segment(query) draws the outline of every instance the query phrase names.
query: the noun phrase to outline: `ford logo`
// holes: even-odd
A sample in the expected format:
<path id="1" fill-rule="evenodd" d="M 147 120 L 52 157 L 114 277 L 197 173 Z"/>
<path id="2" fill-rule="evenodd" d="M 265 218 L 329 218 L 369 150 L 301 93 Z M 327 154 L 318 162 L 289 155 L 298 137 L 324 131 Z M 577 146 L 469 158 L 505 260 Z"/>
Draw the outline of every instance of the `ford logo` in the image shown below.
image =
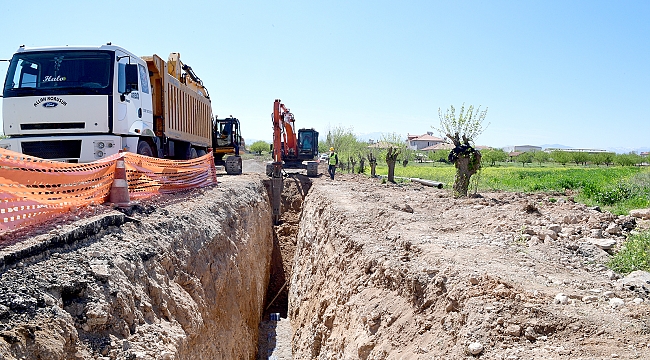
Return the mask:
<path id="1" fill-rule="evenodd" d="M 45 108 L 53 108 L 59 105 L 58 104 L 57 102 L 47 101 L 49 102 L 45 102 L 41 105 Z"/>

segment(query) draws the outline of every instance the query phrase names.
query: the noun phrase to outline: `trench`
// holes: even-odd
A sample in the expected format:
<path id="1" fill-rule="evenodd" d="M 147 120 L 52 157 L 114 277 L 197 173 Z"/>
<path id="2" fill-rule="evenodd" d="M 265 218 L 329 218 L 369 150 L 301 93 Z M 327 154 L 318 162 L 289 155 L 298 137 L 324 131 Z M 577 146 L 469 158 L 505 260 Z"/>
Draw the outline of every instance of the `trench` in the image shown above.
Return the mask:
<path id="1" fill-rule="evenodd" d="M 284 180 L 281 223 L 273 227 L 268 178 L 249 175 L 223 178 L 219 186 L 153 202 L 145 206 L 147 212 L 130 214 L 126 222 L 100 222 L 84 225 L 84 237 L 74 226 L 69 236 L 64 228 L 51 234 L 46 256 L 36 256 L 24 249 L 14 252 L 23 258 L 5 254 L 5 265 L 0 274 L 0 358 L 95 359 L 195 359 L 199 353 L 205 359 L 258 359 L 327 358 L 324 344 L 332 332 L 333 312 L 344 321 L 358 321 L 351 310 L 337 305 L 330 295 L 339 292 L 347 274 L 341 270 L 351 266 L 355 254 L 361 247 L 341 230 L 347 221 L 331 205 L 338 193 L 326 195 L 319 188 L 313 201 L 312 179 L 302 175 L 292 174 Z M 358 357 L 363 359 L 372 349 L 362 344 Z M 319 291 L 328 287 L 330 296 L 321 300 Z M 340 257 L 332 248 L 344 250 L 346 257 Z"/>
<path id="2" fill-rule="evenodd" d="M 265 309 L 259 327 L 258 350 L 257 359 L 291 359 L 291 344 L 292 332 L 288 311 L 289 293 L 291 286 L 290 282 L 297 243 L 297 236 L 300 224 L 300 218 L 304 201 L 312 185 L 311 179 L 305 176 L 297 174 L 292 174 L 284 180 L 281 201 L 281 216 L 279 224 L 273 227 L 273 246 L 270 269 L 269 283 L 265 298 Z M 270 181 L 264 182 L 271 199 L 270 188 Z"/>

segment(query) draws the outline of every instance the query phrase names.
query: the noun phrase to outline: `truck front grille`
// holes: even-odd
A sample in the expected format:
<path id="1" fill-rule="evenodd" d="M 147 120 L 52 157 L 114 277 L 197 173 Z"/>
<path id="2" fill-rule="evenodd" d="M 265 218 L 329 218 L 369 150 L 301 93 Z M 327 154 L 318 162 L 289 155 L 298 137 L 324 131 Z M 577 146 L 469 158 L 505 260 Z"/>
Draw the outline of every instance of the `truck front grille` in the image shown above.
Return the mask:
<path id="1" fill-rule="evenodd" d="M 76 129 L 85 129 L 85 123 L 81 122 L 74 122 L 72 123 L 39 123 L 25 124 L 21 124 L 21 130 L 55 130 Z"/>
<path id="2" fill-rule="evenodd" d="M 57 140 L 53 141 L 37 141 L 23 142 L 21 143 L 22 153 L 28 155 L 46 159 L 80 158 L 81 149 L 81 140 Z"/>

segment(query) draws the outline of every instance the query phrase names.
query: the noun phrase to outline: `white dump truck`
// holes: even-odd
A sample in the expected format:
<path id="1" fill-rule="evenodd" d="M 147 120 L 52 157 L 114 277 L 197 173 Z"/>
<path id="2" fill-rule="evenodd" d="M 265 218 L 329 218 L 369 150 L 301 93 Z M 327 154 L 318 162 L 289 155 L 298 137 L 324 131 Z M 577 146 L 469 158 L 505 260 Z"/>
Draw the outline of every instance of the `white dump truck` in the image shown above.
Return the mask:
<path id="1" fill-rule="evenodd" d="M 171 53 L 167 61 L 156 55 L 139 57 L 124 49 L 110 44 L 97 47 L 75 47 L 19 48 L 10 61 L 3 92 L 3 129 L 7 138 L 0 141 L 1 147 L 28 155 L 66 162 L 91 162 L 114 154 L 121 150 L 162 158 L 189 159 L 204 155 L 212 145 L 212 118 L 211 102 L 207 90 L 191 68 L 180 61 L 180 53 Z"/>

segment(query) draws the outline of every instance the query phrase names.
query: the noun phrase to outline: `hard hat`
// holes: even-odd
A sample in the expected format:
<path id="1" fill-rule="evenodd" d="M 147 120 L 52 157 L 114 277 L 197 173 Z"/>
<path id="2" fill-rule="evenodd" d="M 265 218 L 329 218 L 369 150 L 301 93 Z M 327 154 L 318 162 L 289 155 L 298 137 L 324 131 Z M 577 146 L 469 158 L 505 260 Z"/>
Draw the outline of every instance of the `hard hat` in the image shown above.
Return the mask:
<path id="1" fill-rule="evenodd" d="M 330 151 L 334 151 L 334 148 L 332 147 L 330 147 Z"/>

